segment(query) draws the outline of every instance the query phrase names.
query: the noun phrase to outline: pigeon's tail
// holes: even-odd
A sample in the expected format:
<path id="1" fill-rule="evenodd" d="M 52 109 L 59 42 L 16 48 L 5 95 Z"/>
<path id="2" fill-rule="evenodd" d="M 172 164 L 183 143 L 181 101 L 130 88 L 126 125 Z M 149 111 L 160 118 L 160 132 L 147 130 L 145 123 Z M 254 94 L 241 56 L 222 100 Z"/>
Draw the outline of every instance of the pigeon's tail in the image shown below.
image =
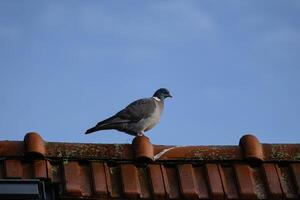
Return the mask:
<path id="1" fill-rule="evenodd" d="M 89 134 L 97 131 L 99 130 L 95 127 L 88 129 L 85 133 L 85 134 Z"/>
<path id="2" fill-rule="evenodd" d="M 112 124 L 106 124 L 98 123 L 96 126 L 89 129 L 85 132 L 85 134 L 89 134 L 97 131 L 104 130 L 113 129 L 115 126 Z"/>
<path id="3" fill-rule="evenodd" d="M 88 129 L 85 134 L 87 134 L 102 130 L 115 129 L 119 130 L 118 129 L 124 126 L 124 123 L 128 123 L 130 121 L 128 120 L 121 119 L 119 118 L 114 116 L 110 118 L 109 118 L 98 123 L 97 125 L 92 128 Z"/>

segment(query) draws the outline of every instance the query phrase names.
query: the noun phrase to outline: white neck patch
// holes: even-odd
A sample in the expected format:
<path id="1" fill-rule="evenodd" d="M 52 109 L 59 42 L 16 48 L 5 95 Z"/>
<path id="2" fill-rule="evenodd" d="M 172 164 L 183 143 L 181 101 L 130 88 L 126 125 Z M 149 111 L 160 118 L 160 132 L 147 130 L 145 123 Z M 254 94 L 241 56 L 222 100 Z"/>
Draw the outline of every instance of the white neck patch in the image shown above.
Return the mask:
<path id="1" fill-rule="evenodd" d="M 157 97 L 151 97 L 157 101 L 162 101 Z"/>

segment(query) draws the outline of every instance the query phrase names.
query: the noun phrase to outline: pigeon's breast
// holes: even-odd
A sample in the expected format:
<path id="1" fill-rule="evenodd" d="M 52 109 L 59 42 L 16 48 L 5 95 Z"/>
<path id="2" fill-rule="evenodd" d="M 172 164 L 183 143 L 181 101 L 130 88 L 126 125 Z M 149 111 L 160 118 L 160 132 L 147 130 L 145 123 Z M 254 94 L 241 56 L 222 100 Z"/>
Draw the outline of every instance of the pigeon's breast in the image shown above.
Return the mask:
<path id="1" fill-rule="evenodd" d="M 145 119 L 145 124 L 144 131 L 147 131 L 151 129 L 160 121 L 160 117 L 163 109 L 163 102 L 161 102 L 155 101 L 156 105 L 156 107 L 152 115 Z"/>

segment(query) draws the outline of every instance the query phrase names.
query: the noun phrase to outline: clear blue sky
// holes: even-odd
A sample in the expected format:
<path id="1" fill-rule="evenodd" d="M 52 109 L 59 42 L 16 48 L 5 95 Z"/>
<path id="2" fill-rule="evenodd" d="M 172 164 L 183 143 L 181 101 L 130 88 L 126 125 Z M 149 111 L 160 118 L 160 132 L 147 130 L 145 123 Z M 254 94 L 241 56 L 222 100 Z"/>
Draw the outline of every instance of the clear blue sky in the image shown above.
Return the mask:
<path id="1" fill-rule="evenodd" d="M 0 140 L 22 140 L 26 132 L 33 131 L 39 132 L 45 140 L 67 142 L 129 143 L 134 137 L 115 131 L 104 131 L 89 135 L 84 135 L 85 130 L 101 120 L 115 113 L 136 99 L 151 96 L 156 89 L 167 86 L 175 98 L 167 100 L 161 122 L 147 134 L 155 144 L 200 145 L 213 144 L 237 144 L 241 136 L 246 133 L 253 133 L 264 143 L 300 143 L 300 1 L 253 0 L 245 1 L 181 1 L 177 0 L 159 1 L 123 1 L 0 1 Z"/>

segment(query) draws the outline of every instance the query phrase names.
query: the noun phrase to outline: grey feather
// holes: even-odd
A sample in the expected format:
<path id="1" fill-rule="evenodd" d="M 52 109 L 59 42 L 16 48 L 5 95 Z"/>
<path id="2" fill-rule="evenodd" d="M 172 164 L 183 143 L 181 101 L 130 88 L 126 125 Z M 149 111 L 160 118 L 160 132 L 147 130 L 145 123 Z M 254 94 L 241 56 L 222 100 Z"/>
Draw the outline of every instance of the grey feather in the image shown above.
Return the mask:
<path id="1" fill-rule="evenodd" d="M 122 110 L 117 113 L 111 117 L 100 122 L 94 127 L 86 131 L 86 134 L 101 130 L 113 129 L 127 133 L 133 135 L 137 135 L 149 130 L 152 128 L 159 122 L 161 114 L 163 110 L 164 104 L 164 99 L 162 99 L 151 97 L 153 98 L 146 98 L 135 101 L 130 104 Z"/>
<path id="2" fill-rule="evenodd" d="M 154 111 L 156 107 L 155 100 L 152 98 L 144 98 L 146 99 L 142 99 L 135 101 L 119 112 L 115 115 L 117 117 L 128 120 L 131 122 L 136 122 L 144 118 L 146 118 L 150 116 Z"/>

